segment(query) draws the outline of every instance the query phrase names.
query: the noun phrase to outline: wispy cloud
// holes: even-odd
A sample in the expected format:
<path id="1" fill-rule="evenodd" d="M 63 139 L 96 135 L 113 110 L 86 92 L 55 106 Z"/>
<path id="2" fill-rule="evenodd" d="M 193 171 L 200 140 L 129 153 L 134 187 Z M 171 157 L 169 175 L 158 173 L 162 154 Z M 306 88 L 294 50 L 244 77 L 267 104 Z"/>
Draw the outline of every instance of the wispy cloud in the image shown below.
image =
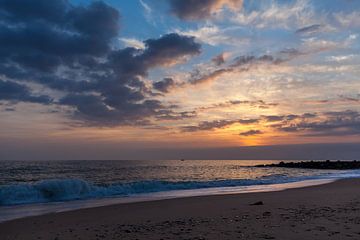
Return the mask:
<path id="1" fill-rule="evenodd" d="M 211 82 L 215 80 L 221 76 L 228 73 L 237 72 L 242 72 L 251 70 L 251 69 L 263 64 L 277 64 L 281 62 L 282 60 L 269 55 L 264 55 L 259 57 L 253 56 L 240 56 L 234 59 L 232 63 L 227 66 L 223 68 L 216 69 L 213 71 L 209 73 L 201 74 L 197 74 L 190 79 L 189 82 L 192 85 L 196 85 Z"/>
<path id="2" fill-rule="evenodd" d="M 261 1 L 260 4 L 259 9 L 248 12 L 242 12 L 237 14 L 233 17 L 233 21 L 239 24 L 246 26 L 250 26 L 258 28 L 283 28 L 287 29 L 296 28 L 302 28 L 316 23 L 319 19 L 310 1 L 306 0 L 298 0 L 285 4 L 281 4 L 275 1 Z"/>
<path id="3" fill-rule="evenodd" d="M 125 46 L 126 47 L 132 47 L 138 49 L 144 49 L 145 47 L 145 46 L 144 42 L 141 41 L 134 38 L 119 38 L 119 39 Z"/>
<path id="4" fill-rule="evenodd" d="M 196 37 L 200 42 L 208 44 L 213 46 L 222 45 L 231 45 L 235 46 L 244 45 L 248 44 L 250 42 L 250 38 L 246 36 L 238 36 L 237 30 L 242 29 L 238 27 L 221 27 L 214 24 L 206 24 L 195 29 L 186 30 L 178 29 L 173 30 L 179 34 L 186 35 Z"/>
<path id="5" fill-rule="evenodd" d="M 198 110 L 204 111 L 208 110 L 219 109 L 224 109 L 239 106 L 248 106 L 255 107 L 263 109 L 265 109 L 277 106 L 280 104 L 276 103 L 268 103 L 262 100 L 251 101 L 247 100 L 232 100 L 230 101 L 229 101 L 213 104 L 209 106 L 206 106 L 198 108 Z"/>
<path id="6" fill-rule="evenodd" d="M 360 26 L 360 20 L 359 22 L 360 16 L 360 11 L 358 10 L 350 13 L 344 12 L 339 12 L 333 13 L 333 15 L 336 20 L 340 25 L 341 27 L 350 28 L 359 28 Z"/>

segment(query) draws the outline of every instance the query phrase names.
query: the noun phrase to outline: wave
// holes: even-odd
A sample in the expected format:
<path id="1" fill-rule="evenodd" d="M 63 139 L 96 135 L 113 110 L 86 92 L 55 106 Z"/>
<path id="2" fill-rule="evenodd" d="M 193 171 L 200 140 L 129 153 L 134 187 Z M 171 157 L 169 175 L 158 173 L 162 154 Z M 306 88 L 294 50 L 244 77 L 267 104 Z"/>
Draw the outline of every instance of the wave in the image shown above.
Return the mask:
<path id="1" fill-rule="evenodd" d="M 83 180 L 75 179 L 56 179 L 54 180 L 47 180 L 41 181 L 31 184 L 19 184 L 0 186 L 0 206 L 20 204 L 31 203 L 37 203 L 63 201 L 94 198 L 98 198 L 116 196 L 128 196 L 134 194 L 149 193 L 163 191 L 219 187 L 244 186 L 271 183 L 273 181 L 259 180 L 252 180 L 248 179 L 242 180 L 227 180 L 205 181 L 185 181 L 181 182 L 161 181 L 142 181 L 101 186 L 90 183 Z"/>
<path id="2" fill-rule="evenodd" d="M 282 174 L 275 174 L 257 179 L 239 179 L 223 180 L 201 181 L 182 181 L 178 182 L 154 180 L 123 183 L 106 185 L 97 185 L 83 180 L 75 179 L 61 179 L 45 180 L 33 183 L 23 184 L 15 184 L 0 186 L 0 206 L 4 206 L 20 204 L 37 203 L 54 202 L 76 200 L 84 199 L 101 198 L 119 196 L 127 196 L 137 194 L 176 190 L 184 190 L 221 187 L 229 187 L 259 185 L 281 183 L 300 181 L 309 179 L 320 178 L 325 178 L 325 176 L 318 176 L 290 178 Z M 327 175 L 326 178 L 334 178 L 340 176 L 334 175 Z M 359 176 L 359 171 L 355 175 Z M 347 175 L 348 178 L 353 175 Z"/>

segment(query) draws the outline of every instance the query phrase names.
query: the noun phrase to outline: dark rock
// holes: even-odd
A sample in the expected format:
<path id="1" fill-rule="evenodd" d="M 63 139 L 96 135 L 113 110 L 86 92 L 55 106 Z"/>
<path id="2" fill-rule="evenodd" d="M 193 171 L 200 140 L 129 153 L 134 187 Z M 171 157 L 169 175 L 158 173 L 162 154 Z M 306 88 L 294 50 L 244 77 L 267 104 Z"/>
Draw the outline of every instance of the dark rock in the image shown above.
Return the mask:
<path id="1" fill-rule="evenodd" d="M 351 161 L 333 161 L 328 160 L 324 161 L 312 161 L 290 162 L 283 162 L 283 161 L 277 164 L 264 164 L 255 166 L 257 167 L 275 167 L 290 168 L 294 168 L 315 169 L 328 169 L 341 170 L 356 169 L 360 169 L 360 161 L 355 161 L 357 160 Z"/>
<path id="2" fill-rule="evenodd" d="M 262 214 L 264 217 L 268 217 L 271 216 L 271 212 L 267 211 Z"/>
<path id="3" fill-rule="evenodd" d="M 257 205 L 263 205 L 265 204 L 261 201 L 257 201 L 259 202 L 256 202 L 249 205 L 254 205 L 252 206 Z"/>

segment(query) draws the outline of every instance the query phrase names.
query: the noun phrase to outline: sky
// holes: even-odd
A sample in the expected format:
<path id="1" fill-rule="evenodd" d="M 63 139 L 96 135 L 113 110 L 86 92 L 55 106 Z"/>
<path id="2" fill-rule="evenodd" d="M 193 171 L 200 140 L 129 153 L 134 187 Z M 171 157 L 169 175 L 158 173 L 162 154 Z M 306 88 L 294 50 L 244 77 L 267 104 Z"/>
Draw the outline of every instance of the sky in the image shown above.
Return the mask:
<path id="1" fill-rule="evenodd" d="M 360 0 L 263 0 L 106 0 L 100 1 L 78 0 L 0 0 L 0 159 L 141 159 L 178 158 L 274 159 L 331 158 L 330 153 L 339 158 L 356 158 L 360 155 L 360 113 Z"/>

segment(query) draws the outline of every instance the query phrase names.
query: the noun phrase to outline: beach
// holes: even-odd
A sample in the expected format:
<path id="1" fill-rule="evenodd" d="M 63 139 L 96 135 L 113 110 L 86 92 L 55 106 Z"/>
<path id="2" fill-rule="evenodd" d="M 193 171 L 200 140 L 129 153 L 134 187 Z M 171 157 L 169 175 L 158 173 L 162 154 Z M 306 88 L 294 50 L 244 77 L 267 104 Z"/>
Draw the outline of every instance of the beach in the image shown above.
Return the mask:
<path id="1" fill-rule="evenodd" d="M 31 217 L 0 223 L 0 239 L 6 240 L 55 239 L 59 240 L 66 239 L 207 239 L 323 239 L 360 239 L 360 179 L 343 179 L 329 184 L 285 190 L 276 192 L 254 193 L 193 197 L 144 202 L 120 204 Z"/>

